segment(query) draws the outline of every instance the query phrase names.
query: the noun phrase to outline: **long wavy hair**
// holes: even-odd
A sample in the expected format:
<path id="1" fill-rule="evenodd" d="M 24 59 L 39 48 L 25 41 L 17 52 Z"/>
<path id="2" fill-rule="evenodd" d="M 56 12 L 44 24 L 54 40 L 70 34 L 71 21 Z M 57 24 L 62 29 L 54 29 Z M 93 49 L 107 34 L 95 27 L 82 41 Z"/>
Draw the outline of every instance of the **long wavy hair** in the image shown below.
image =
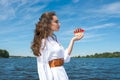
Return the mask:
<path id="1" fill-rule="evenodd" d="M 56 16 L 55 12 L 45 12 L 47 13 L 43 13 L 39 19 L 38 23 L 36 24 L 36 28 L 35 28 L 33 41 L 31 47 L 32 50 L 34 55 L 36 56 L 40 56 L 41 55 L 40 51 L 42 40 L 43 39 L 45 39 L 46 41 L 46 39 L 51 33 L 51 21 L 53 20 L 53 16 Z M 44 44 L 45 46 L 45 43 Z"/>

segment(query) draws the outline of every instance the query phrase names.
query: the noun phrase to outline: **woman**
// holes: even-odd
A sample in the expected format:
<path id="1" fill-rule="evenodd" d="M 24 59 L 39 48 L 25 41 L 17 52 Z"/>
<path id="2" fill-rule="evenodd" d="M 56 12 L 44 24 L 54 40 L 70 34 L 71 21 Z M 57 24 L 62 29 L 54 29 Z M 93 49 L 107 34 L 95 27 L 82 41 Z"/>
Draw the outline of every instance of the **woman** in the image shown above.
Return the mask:
<path id="1" fill-rule="evenodd" d="M 32 50 L 35 56 L 37 56 L 37 65 L 39 77 L 40 80 L 69 80 L 64 68 L 63 65 L 65 62 L 69 62 L 70 60 L 70 56 L 73 46 L 74 42 L 81 39 L 84 36 L 82 35 L 73 37 L 71 40 L 69 45 L 67 49 L 65 50 L 60 44 L 57 40 L 56 35 L 55 37 L 54 32 L 59 30 L 60 26 L 60 24 L 56 15 L 55 12 L 45 12 L 47 13 L 43 13 L 40 19 L 39 18 L 39 22 L 36 25 L 36 27 L 34 35 L 33 43 L 31 47 Z"/>

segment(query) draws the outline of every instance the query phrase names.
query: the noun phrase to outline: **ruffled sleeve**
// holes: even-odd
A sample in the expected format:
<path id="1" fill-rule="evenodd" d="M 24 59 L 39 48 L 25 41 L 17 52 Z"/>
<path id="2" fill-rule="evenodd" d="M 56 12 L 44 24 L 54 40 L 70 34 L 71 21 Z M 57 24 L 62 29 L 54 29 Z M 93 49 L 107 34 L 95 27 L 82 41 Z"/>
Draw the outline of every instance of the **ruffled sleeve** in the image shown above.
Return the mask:
<path id="1" fill-rule="evenodd" d="M 51 70 L 49 66 L 48 60 L 48 56 L 47 56 L 49 51 L 47 49 L 47 44 L 46 46 L 43 50 L 41 49 L 41 56 L 37 57 L 37 65 L 39 78 L 41 80 L 54 80 L 52 78 L 52 74 Z M 45 45 L 43 45 L 44 43 L 44 41 L 42 41 L 42 43 L 41 48 Z"/>
<path id="2" fill-rule="evenodd" d="M 64 62 L 67 62 L 65 63 L 69 62 L 71 57 L 70 56 L 68 53 L 68 49 L 65 49 L 64 52 Z"/>

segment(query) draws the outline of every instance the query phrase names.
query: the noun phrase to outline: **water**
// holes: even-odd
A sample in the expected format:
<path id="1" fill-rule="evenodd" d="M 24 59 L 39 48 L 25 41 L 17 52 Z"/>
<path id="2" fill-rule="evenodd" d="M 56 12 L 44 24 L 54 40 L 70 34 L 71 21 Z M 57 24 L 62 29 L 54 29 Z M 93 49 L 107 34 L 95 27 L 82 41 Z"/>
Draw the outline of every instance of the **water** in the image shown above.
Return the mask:
<path id="1" fill-rule="evenodd" d="M 120 58 L 73 58 L 72 57 L 71 62 L 64 64 L 64 66 L 68 75 L 70 80 L 120 80 Z M 39 80 L 38 78 L 36 62 L 36 58 L 12 58 L 6 59 L 0 58 L 0 80 Z"/>

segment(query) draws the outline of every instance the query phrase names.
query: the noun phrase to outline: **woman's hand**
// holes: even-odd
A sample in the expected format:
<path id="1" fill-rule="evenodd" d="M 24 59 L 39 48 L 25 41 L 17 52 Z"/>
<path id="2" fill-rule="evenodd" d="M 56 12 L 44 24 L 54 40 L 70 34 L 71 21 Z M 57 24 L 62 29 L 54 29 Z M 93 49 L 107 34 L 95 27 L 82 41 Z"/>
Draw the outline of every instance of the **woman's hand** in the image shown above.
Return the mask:
<path id="1" fill-rule="evenodd" d="M 77 41 L 81 39 L 83 37 L 84 33 L 85 30 L 81 28 L 76 29 L 74 31 L 74 35 L 75 35 L 72 39 L 73 41 Z"/>
<path id="2" fill-rule="evenodd" d="M 84 34 L 82 34 L 80 35 L 75 36 L 71 39 L 74 41 L 77 41 L 83 38 Z"/>

